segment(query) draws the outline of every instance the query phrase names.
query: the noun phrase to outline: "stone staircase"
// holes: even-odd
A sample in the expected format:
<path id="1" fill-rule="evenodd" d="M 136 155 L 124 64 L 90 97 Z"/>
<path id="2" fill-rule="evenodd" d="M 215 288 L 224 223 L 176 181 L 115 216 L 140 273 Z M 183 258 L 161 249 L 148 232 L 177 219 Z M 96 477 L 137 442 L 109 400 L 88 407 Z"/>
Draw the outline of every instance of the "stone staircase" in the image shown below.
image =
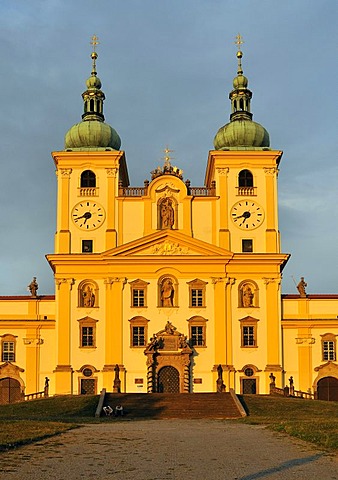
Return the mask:
<path id="1" fill-rule="evenodd" d="M 163 393 L 147 394 L 126 394 L 106 393 L 103 404 L 104 406 L 109 405 L 114 408 L 118 404 L 122 405 L 124 409 L 125 417 L 129 419 L 143 418 L 152 419 L 178 418 L 187 419 L 228 419 L 241 418 L 245 413 L 239 401 L 234 393 L 203 393 L 181 394 L 167 394 Z"/>

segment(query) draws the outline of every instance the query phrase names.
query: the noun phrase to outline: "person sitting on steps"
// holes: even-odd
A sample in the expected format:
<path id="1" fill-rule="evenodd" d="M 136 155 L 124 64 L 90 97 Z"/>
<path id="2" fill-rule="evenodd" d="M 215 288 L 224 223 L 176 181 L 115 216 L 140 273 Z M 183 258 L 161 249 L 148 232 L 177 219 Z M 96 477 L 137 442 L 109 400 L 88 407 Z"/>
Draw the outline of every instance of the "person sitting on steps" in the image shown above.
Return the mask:
<path id="1" fill-rule="evenodd" d="M 103 411 L 104 411 L 106 416 L 111 416 L 113 412 L 113 410 L 111 406 L 108 405 L 103 407 Z"/>
<path id="2" fill-rule="evenodd" d="M 119 406 L 118 404 L 115 408 L 115 417 L 119 416 L 119 414 L 122 418 L 123 414 L 123 406 L 119 404 Z"/>

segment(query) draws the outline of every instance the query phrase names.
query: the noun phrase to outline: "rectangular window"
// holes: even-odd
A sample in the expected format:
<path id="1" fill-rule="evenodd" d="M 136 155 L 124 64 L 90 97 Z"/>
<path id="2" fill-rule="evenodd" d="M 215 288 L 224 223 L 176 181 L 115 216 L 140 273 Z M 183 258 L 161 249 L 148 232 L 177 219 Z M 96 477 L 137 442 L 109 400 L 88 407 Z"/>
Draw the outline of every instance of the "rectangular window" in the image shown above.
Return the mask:
<path id="1" fill-rule="evenodd" d="M 194 307 L 202 307 L 203 305 L 203 289 L 191 289 L 191 306 Z"/>
<path id="2" fill-rule="evenodd" d="M 132 290 L 133 298 L 133 307 L 144 307 L 145 305 L 145 290 L 143 289 L 134 289 Z"/>
<path id="3" fill-rule="evenodd" d="M 83 326 L 82 329 L 81 347 L 93 347 L 94 345 L 94 328 L 92 327 Z"/>
<path id="4" fill-rule="evenodd" d="M 6 341 L 2 343 L 2 360 L 3 362 L 8 361 L 14 362 L 15 360 L 15 346 L 14 342 L 10 342 Z"/>
<path id="5" fill-rule="evenodd" d="M 143 326 L 133 326 L 132 329 L 132 346 L 136 347 L 141 346 L 145 346 L 145 327 Z"/>
<path id="6" fill-rule="evenodd" d="M 93 251 L 93 240 L 82 240 L 82 253 L 92 253 Z"/>
<path id="7" fill-rule="evenodd" d="M 204 327 L 202 326 L 191 326 L 191 338 L 192 346 L 203 346 L 205 345 L 204 336 Z"/>
<path id="8" fill-rule="evenodd" d="M 335 342 L 333 341 L 323 341 L 323 360 L 327 361 L 332 360 L 330 361 L 334 361 L 336 360 L 335 349 Z"/>
<path id="9" fill-rule="evenodd" d="M 253 240 L 251 239 L 242 239 L 242 252 L 245 253 L 252 253 L 253 251 Z"/>
<path id="10" fill-rule="evenodd" d="M 255 327 L 253 326 L 243 326 L 242 329 L 242 346 L 244 347 L 251 346 L 255 346 Z"/>

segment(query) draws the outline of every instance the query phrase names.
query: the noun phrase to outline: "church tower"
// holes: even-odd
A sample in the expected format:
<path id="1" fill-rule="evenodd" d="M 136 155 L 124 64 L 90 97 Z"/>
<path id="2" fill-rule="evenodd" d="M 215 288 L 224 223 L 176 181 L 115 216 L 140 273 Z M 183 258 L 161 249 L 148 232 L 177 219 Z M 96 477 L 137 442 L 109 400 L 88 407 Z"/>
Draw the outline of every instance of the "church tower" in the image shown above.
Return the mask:
<path id="1" fill-rule="evenodd" d="M 258 384 L 260 379 L 260 391 L 268 390 L 268 377 L 272 372 L 281 380 L 282 365 L 281 346 L 281 295 L 280 291 L 281 273 L 289 255 L 280 254 L 280 242 L 278 226 L 278 207 L 277 184 L 278 168 L 283 152 L 270 149 L 269 135 L 265 128 L 252 120 L 251 105 L 252 92 L 248 89 L 248 78 L 243 74 L 242 61 L 243 54 L 241 50 L 242 38 L 238 34 L 237 39 L 238 50 L 237 54 L 238 64 L 237 74 L 233 81 L 233 89 L 229 95 L 231 106 L 230 122 L 220 128 L 214 138 L 215 151 L 210 151 L 205 180 L 207 188 L 214 182 L 217 186 L 216 193 L 219 197 L 217 208 L 217 239 L 219 246 L 234 253 L 233 261 L 228 268 L 227 288 L 233 290 L 229 296 L 231 316 L 227 316 L 224 334 L 226 346 L 222 356 L 226 369 L 232 369 L 235 363 L 241 384 L 241 391 L 248 393 L 258 393 Z M 216 318 L 220 317 L 220 325 L 223 312 L 216 306 Z M 236 332 L 240 331 L 241 338 L 236 338 Z M 266 372 L 262 379 L 262 371 Z"/>
<path id="2" fill-rule="evenodd" d="M 103 103 L 105 98 L 96 69 L 98 37 L 93 36 L 92 41 L 93 50 L 91 54 L 92 64 L 91 74 L 86 83 L 86 89 L 82 94 L 84 109 L 81 122 L 73 125 L 65 135 L 65 150 L 52 153 L 55 165 L 58 185 L 57 192 L 57 226 L 55 238 L 55 254 L 47 257 L 54 272 L 56 289 L 57 349 L 57 365 L 55 369 L 55 386 L 57 392 L 70 393 L 87 390 L 81 385 L 73 385 L 74 364 L 81 363 L 83 369 L 88 363 L 88 352 L 92 353 L 98 329 L 96 325 L 99 320 L 103 323 L 104 309 L 99 309 L 100 301 L 104 301 L 98 279 L 102 282 L 100 269 L 93 259 L 100 253 L 117 246 L 117 226 L 119 222 L 116 199 L 119 187 L 127 187 L 129 183 L 128 174 L 124 152 L 120 151 L 121 141 L 116 131 L 106 123 L 103 111 Z M 111 301 L 107 313 L 114 307 Z M 104 365 L 104 349 L 101 360 Z M 103 330 L 100 335 L 104 338 Z"/>

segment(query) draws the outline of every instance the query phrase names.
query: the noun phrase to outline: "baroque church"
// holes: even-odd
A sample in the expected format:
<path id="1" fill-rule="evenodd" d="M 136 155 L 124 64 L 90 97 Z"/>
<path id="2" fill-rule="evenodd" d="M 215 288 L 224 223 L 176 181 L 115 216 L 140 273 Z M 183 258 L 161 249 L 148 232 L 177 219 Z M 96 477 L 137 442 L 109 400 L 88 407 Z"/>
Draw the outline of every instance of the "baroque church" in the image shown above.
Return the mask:
<path id="1" fill-rule="evenodd" d="M 238 39 L 237 70 L 229 96 L 231 107 L 230 122 L 219 128 L 206 162 L 204 187 L 192 186 L 181 170 L 171 163 L 170 151 L 166 148 L 164 164 L 154 169 L 142 186 L 130 186 L 126 157 L 118 133 L 104 121 L 103 106 L 105 98 L 96 69 L 96 41 L 94 36 L 91 73 L 82 96 L 84 108 L 81 122 L 71 127 L 65 137 L 65 150 L 52 152 L 57 176 L 57 219 L 54 253 L 46 256 L 55 278 L 55 295 L 39 295 L 35 278 L 30 285 L 30 295 L 0 297 L 0 402 L 9 403 L 41 391 L 49 383 L 49 394 L 98 394 L 102 389 L 133 393 L 167 392 L 178 393 L 213 392 L 219 389 L 239 393 L 268 394 L 272 384 L 282 389 L 292 376 L 295 388 L 316 398 L 338 400 L 338 366 L 336 358 L 338 295 L 307 295 L 304 278 L 298 285 L 298 294 L 281 295 L 281 276 L 290 255 L 282 252 L 278 223 L 278 202 L 277 179 L 283 151 L 271 149 L 268 131 L 252 119 L 251 106 L 252 93 L 243 73 L 241 43 Z"/>

